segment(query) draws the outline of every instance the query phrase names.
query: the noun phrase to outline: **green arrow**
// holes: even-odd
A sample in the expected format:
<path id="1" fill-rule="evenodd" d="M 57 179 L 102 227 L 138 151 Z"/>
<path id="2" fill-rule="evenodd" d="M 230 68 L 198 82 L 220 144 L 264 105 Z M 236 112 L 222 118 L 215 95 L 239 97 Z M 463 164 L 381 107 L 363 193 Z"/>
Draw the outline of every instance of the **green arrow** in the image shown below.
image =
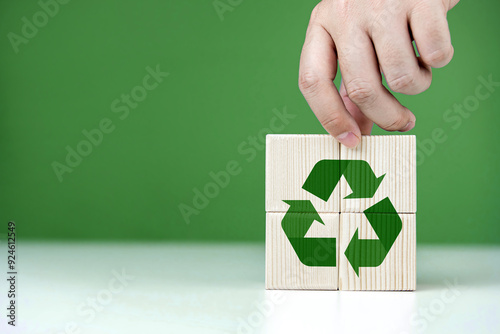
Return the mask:
<path id="1" fill-rule="evenodd" d="M 284 231 L 299 259 L 305 266 L 336 266 L 336 238 L 305 238 L 307 232 L 315 220 L 324 225 L 324 223 L 312 204 L 309 200 L 290 200 L 288 201 L 283 201 L 291 206 L 282 221 L 281 225 Z"/>
<path id="2" fill-rule="evenodd" d="M 357 228 L 345 252 L 346 257 L 356 273 L 359 277 L 359 267 L 378 267 L 384 260 L 402 229 L 402 223 L 401 219 L 394 208 L 388 197 L 387 197 L 364 211 L 364 213 L 379 239 L 359 239 Z M 388 213 L 379 213 L 381 212 L 390 212 Z"/>
<path id="3" fill-rule="evenodd" d="M 353 192 L 349 195 L 345 197 L 345 199 L 364 198 L 372 198 L 374 195 L 385 176 L 385 174 L 377 178 L 370 166 L 365 160 L 344 160 L 340 163 L 346 165 L 343 171 L 345 178 Z"/>
<path id="4" fill-rule="evenodd" d="M 306 180 L 302 188 L 325 201 L 327 201 L 343 175 L 348 183 L 353 192 L 349 195 L 345 197 L 346 199 L 359 198 L 372 198 L 383 179 L 385 174 L 377 178 L 370 166 L 365 160 L 321 160 L 316 163 Z"/>
<path id="5" fill-rule="evenodd" d="M 302 188 L 312 194 L 324 201 L 328 200 L 340 179 L 343 172 L 341 168 L 340 160 L 319 160 L 314 166 L 307 178 Z"/>

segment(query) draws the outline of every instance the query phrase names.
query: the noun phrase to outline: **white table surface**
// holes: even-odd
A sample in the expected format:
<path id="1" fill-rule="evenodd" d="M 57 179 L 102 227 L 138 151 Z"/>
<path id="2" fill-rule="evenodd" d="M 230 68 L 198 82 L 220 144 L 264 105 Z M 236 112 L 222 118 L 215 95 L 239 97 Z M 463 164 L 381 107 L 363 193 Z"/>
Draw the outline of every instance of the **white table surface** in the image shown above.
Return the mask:
<path id="1" fill-rule="evenodd" d="M 0 283 L 1 309 L 0 333 L 46 334 L 76 333 L 278 333 L 500 333 L 500 247 L 434 247 L 418 245 L 417 250 L 417 292 L 271 291 L 264 290 L 264 244 L 184 244 L 180 243 L 126 244 L 92 243 L 50 243 L 20 242 L 18 246 L 18 324 L 14 329 L 6 324 L 6 279 Z M 116 280 L 116 272 L 123 272 L 132 277 Z M 5 273 L 5 261 L 1 262 Z M 1 248 L 6 252 L 5 242 Z"/>

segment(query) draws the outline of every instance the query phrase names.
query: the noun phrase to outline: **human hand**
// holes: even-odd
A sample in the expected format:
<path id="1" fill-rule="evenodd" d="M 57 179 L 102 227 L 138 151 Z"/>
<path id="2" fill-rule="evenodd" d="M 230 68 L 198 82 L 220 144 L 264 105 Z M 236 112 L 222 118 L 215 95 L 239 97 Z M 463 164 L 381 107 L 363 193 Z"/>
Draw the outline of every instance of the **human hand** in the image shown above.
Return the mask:
<path id="1" fill-rule="evenodd" d="M 395 92 L 407 94 L 417 94 L 423 92 L 430 86 L 432 78 L 431 68 L 442 67 L 449 63 L 453 55 L 453 49 L 446 17 L 447 12 L 457 4 L 460 0 L 323 0 L 313 10 L 307 31 L 300 61 L 299 80 L 299 87 L 311 108 L 325 129 L 345 146 L 354 147 L 358 144 L 362 134 L 369 134 L 374 123 L 388 131 L 410 131 L 415 125 L 415 115 L 405 107 L 383 86 L 381 73 L 383 73 L 390 89 Z M 342 83 L 339 92 L 333 83 L 337 70 L 337 60 L 342 74 Z M 411 40 L 414 39 L 420 56 L 416 56 Z"/>

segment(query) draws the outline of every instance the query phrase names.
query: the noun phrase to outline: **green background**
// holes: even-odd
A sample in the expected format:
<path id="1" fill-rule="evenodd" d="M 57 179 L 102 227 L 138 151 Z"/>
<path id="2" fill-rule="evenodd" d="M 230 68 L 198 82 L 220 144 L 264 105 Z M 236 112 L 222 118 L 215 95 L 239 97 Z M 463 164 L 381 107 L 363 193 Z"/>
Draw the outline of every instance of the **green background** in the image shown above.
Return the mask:
<path id="1" fill-rule="evenodd" d="M 36 1 L 4 1 L 0 8 L 0 222 L 16 220 L 20 239 L 167 240 L 205 240 L 264 241 L 264 150 L 257 150 L 253 160 L 239 153 L 237 147 L 268 126 L 275 108 L 296 115 L 281 133 L 325 133 L 306 103 L 297 87 L 298 61 L 307 23 L 315 1 L 243 1 L 219 18 L 211 1 L 187 1 L 75 0 L 60 6 L 59 12 L 15 53 L 7 35 L 10 31 L 20 35 L 24 16 L 30 20 L 40 8 Z M 463 1 L 448 14 L 456 56 L 451 64 L 435 71 L 432 87 L 420 96 L 398 96 L 418 117 L 417 127 L 410 133 L 417 135 L 421 150 L 436 128 L 442 128 L 447 140 L 426 153 L 419 152 L 418 181 L 418 241 L 424 243 L 500 243 L 499 186 L 500 155 L 498 136 L 500 88 L 484 101 L 455 129 L 442 118 L 445 111 L 475 93 L 479 75 L 500 82 L 499 1 Z M 82 130 L 96 128 L 103 118 L 110 118 L 116 127 L 76 168 L 59 182 L 52 168 L 53 161 L 65 162 L 67 144 L 74 148 L 83 139 Z M 230 184 L 187 224 L 180 215 L 179 204 L 191 205 L 195 188 L 202 189 L 211 179 L 208 173 L 223 170 L 232 159 L 240 163 L 241 173 L 231 178 Z M 113 101 L 142 83 L 148 65 L 153 68 L 157 65 L 170 75 L 122 121 L 109 107 Z M 375 129 L 373 134 L 385 134 L 381 129 Z"/>

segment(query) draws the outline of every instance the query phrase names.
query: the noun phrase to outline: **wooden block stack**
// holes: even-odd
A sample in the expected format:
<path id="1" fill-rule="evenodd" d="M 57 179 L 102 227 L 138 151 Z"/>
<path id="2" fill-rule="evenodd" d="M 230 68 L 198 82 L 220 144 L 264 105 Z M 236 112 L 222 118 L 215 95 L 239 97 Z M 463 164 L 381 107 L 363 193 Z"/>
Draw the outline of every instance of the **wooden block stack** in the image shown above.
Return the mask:
<path id="1" fill-rule="evenodd" d="M 347 149 L 329 135 L 268 135 L 266 146 L 266 289 L 370 290 L 416 290 L 416 141 L 414 136 L 364 136 L 356 149 Z"/>

